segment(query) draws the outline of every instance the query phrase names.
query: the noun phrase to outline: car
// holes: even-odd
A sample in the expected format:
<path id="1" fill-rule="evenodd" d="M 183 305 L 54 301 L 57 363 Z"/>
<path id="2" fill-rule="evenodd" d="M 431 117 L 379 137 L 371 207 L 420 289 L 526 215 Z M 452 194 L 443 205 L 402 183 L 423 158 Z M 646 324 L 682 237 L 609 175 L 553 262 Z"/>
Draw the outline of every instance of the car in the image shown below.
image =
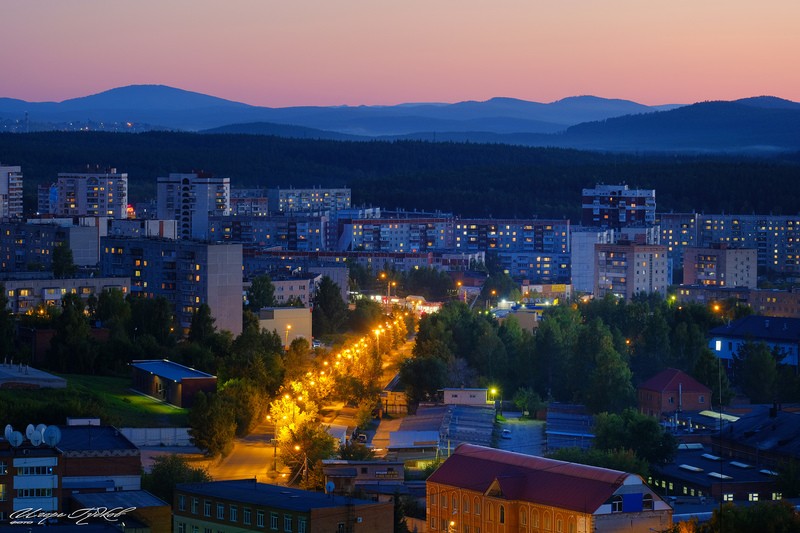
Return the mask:
<path id="1" fill-rule="evenodd" d="M 511 433 L 510 429 L 503 429 L 501 433 L 501 438 L 506 439 L 511 439 Z"/>
<path id="2" fill-rule="evenodd" d="M 318 348 L 322 347 L 322 342 L 318 340 L 314 339 L 311 343 L 312 348 Z"/>
<path id="3" fill-rule="evenodd" d="M 362 433 L 357 436 L 357 442 L 362 443 L 362 444 L 367 442 L 367 435 L 363 433 Z"/>

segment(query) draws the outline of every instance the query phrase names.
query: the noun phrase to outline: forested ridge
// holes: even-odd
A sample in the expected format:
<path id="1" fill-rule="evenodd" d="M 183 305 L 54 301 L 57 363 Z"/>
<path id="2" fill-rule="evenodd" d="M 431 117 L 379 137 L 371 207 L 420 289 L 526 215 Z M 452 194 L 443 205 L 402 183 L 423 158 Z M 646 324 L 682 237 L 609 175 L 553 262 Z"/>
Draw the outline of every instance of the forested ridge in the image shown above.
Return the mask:
<path id="1" fill-rule="evenodd" d="M 169 132 L 130 134 L 91 132 L 46 132 L 25 134 L 0 134 L 0 163 L 23 166 L 26 207 L 29 212 L 35 209 L 36 186 L 55 181 L 58 172 L 76 172 L 89 166 L 112 167 L 128 173 L 131 203 L 154 198 L 156 178 L 174 172 L 201 170 L 230 177 L 234 188 L 258 187 L 351 186 L 354 204 L 395 208 L 449 211 L 465 217 L 578 217 L 582 188 L 601 183 L 626 183 L 633 187 L 656 188 L 659 211 L 685 211 L 792 214 L 800 203 L 800 153 L 770 157 L 699 155 L 610 154 L 551 148 L 532 148 L 497 144 L 437 143 L 420 141 L 354 142 L 296 139 L 250 135 L 210 135 Z"/>

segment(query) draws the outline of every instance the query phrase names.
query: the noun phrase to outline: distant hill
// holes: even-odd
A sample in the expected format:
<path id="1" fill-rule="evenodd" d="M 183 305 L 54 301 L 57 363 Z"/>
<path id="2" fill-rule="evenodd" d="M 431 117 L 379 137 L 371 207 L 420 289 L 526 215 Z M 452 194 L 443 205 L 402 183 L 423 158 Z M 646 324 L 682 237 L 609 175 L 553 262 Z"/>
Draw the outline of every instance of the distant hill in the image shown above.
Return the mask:
<path id="1" fill-rule="evenodd" d="M 373 138 L 345 134 L 305 127 L 264 122 L 235 124 L 204 130 L 198 133 L 211 134 L 237 134 L 264 135 L 300 139 L 334 140 L 351 141 L 366 141 Z"/>
<path id="2" fill-rule="evenodd" d="M 555 133 L 582 122 L 605 119 L 622 115 L 660 110 L 663 106 L 651 107 L 629 101 L 586 96 L 572 97 L 549 103 L 532 102 L 510 98 L 494 98 L 483 102 L 469 101 L 451 104 L 431 103 L 409 103 L 392 106 L 350 106 L 273 108 L 253 106 L 161 85 L 132 85 L 62 102 L 30 102 L 0 97 L 0 119 L 23 121 L 27 112 L 28 125 L 37 124 L 42 129 L 55 129 L 44 125 L 48 123 L 58 124 L 58 129 L 68 129 L 76 124 L 145 123 L 156 129 L 199 131 L 233 124 L 262 122 L 299 126 L 334 132 L 363 136 L 402 135 L 423 131 L 458 132 L 483 131 L 494 133 Z"/>

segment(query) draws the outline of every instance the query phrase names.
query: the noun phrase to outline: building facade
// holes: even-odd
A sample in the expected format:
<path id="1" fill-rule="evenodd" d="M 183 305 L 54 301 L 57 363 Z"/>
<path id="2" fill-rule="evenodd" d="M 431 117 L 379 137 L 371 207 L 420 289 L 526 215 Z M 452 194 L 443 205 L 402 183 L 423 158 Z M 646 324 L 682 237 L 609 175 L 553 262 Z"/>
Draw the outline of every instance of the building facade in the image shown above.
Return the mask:
<path id="1" fill-rule="evenodd" d="M 173 305 L 177 326 L 184 332 L 188 332 L 193 313 L 203 304 L 208 304 L 218 330 L 227 330 L 237 336 L 242 331 L 242 246 L 238 244 L 213 244 L 190 241 L 115 237 L 104 237 L 102 241 L 101 271 L 103 276 L 126 276 L 131 278 L 131 295 L 152 298 L 163 296 Z"/>
<path id="2" fill-rule="evenodd" d="M 36 271 L 52 271 L 53 250 L 60 245 L 68 246 L 72 252 L 73 262 L 76 266 L 96 267 L 99 259 L 99 243 L 102 227 L 83 225 L 63 225 L 51 220 L 38 223 L 14 222 L 0 222 L 0 272 L 9 272 L 14 273 Z"/>
<path id="3" fill-rule="evenodd" d="M 191 408 L 197 393 L 213 394 L 216 390 L 217 377 L 165 359 L 163 360 L 136 360 L 130 364 L 133 376 L 133 388 L 147 395 L 161 400 L 178 407 Z"/>
<path id="4" fill-rule="evenodd" d="M 638 475 L 467 444 L 462 444 L 426 481 L 426 512 L 429 531 L 512 532 L 552 532 L 573 533 L 634 531 L 644 533 L 653 530 L 661 531 L 672 527 L 672 509 Z"/>
<path id="5" fill-rule="evenodd" d="M 291 188 L 287 189 L 273 188 L 267 191 L 270 213 L 285 213 L 302 211 L 309 212 L 337 211 L 343 209 L 349 209 L 351 205 L 351 188 Z"/>
<path id="6" fill-rule="evenodd" d="M 683 281 L 684 285 L 700 285 L 757 288 L 757 251 L 753 248 L 729 248 L 727 244 L 718 243 L 708 248 L 685 247 L 683 253 L 684 262 Z"/>
<path id="7" fill-rule="evenodd" d="M 777 363 L 798 367 L 798 355 L 800 351 L 800 319 L 795 318 L 768 317 L 756 315 L 751 315 L 713 329 L 709 333 L 710 338 L 708 346 L 714 353 L 727 367 L 731 368 L 735 357 L 744 344 L 749 342 L 766 344 L 769 349 L 778 355 Z"/>
<path id="8" fill-rule="evenodd" d="M 595 244 L 595 279 L 593 295 L 597 298 L 603 298 L 607 293 L 621 298 L 629 299 L 638 293 L 658 293 L 665 297 L 669 280 L 667 250 L 665 246 L 657 245 L 643 245 L 621 242 L 617 244 Z"/>
<path id="9" fill-rule="evenodd" d="M 393 504 L 368 501 L 296 489 L 290 487 L 257 483 L 254 479 L 177 484 L 173 509 L 173 532 L 178 533 L 190 533 L 202 531 L 233 533 L 264 531 L 276 531 L 296 533 L 335 532 L 369 533 L 390 530 L 393 523 Z"/>
<path id="10" fill-rule="evenodd" d="M 110 168 L 103 172 L 67 173 L 59 173 L 56 185 L 57 192 L 56 201 L 53 212 L 56 216 L 86 216 L 120 218 L 127 218 L 128 196 L 128 173 L 118 173 L 116 168 Z"/>
<path id="11" fill-rule="evenodd" d="M 105 290 L 118 290 L 127 295 L 130 289 L 130 278 L 122 278 L 84 277 L 86 278 L 54 279 L 7 279 L 0 282 L 4 284 L 8 303 L 8 309 L 13 313 L 31 313 L 36 309 L 42 306 L 60 305 L 63 297 L 67 294 L 78 294 L 86 302 L 91 295 L 99 296 Z"/>
<path id="12" fill-rule="evenodd" d="M 0 219 L 7 218 L 21 218 L 23 215 L 23 175 L 20 166 L 10 166 L 0 165 Z"/>
<path id="13" fill-rule="evenodd" d="M 638 406 L 641 413 L 650 416 L 659 418 L 683 411 L 697 411 L 710 409 L 712 401 L 710 389 L 682 371 L 675 369 L 666 369 L 640 384 L 637 388 Z"/>
<path id="14" fill-rule="evenodd" d="M 581 226 L 606 227 L 615 229 L 627 226 L 649 226 L 655 224 L 656 204 L 656 195 L 654 189 L 631 189 L 626 185 L 610 185 L 600 184 L 592 188 L 582 189 L 582 209 Z"/>
<path id="15" fill-rule="evenodd" d="M 209 239 L 209 216 L 230 216 L 230 178 L 216 176 L 202 172 L 194 173 L 172 173 L 167 177 L 157 177 L 157 218 L 178 220 L 178 233 L 181 239 Z"/>

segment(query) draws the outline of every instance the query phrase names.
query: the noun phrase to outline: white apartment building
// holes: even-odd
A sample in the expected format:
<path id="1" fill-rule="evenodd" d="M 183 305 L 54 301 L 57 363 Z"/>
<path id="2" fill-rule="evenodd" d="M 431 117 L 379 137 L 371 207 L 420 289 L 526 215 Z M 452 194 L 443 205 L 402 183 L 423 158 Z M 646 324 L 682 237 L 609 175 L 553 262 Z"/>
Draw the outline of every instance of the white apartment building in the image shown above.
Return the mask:
<path id="1" fill-rule="evenodd" d="M 209 233 L 209 216 L 227 216 L 231 215 L 230 200 L 230 178 L 214 176 L 208 173 L 199 172 L 195 173 L 172 173 L 167 177 L 157 177 L 157 218 L 178 220 L 178 234 L 180 238 L 207 240 Z"/>
<path id="2" fill-rule="evenodd" d="M 0 218 L 21 218 L 23 213 L 23 177 L 20 166 L 6 166 L 0 165 Z"/>
<path id="3" fill-rule="evenodd" d="M 81 216 L 108 217 L 121 219 L 127 217 L 128 197 L 128 173 L 118 173 L 116 168 L 110 168 L 103 172 L 59 173 L 56 185 L 56 204 L 53 211 L 56 216 Z"/>

